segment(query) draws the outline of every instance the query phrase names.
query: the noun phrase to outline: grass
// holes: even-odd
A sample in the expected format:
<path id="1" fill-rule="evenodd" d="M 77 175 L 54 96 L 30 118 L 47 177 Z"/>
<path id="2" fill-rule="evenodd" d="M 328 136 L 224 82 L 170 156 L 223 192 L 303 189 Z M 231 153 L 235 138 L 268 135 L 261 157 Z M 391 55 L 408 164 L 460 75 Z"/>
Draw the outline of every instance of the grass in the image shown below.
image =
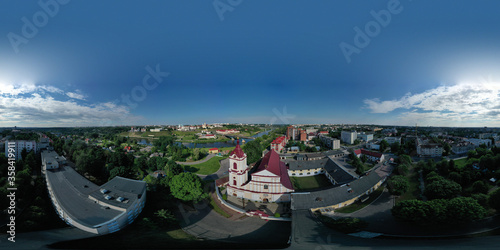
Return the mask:
<path id="1" fill-rule="evenodd" d="M 202 175 L 209 175 L 215 173 L 220 167 L 220 163 L 219 161 L 224 159 L 228 157 L 220 157 L 216 156 L 203 163 L 194 165 L 184 165 L 184 169 L 187 171 Z"/>
<path id="2" fill-rule="evenodd" d="M 462 169 L 466 166 L 467 160 L 467 158 L 462 158 L 464 159 L 454 160 L 455 166 L 458 167 L 456 168 L 460 170 Z"/>
<path id="3" fill-rule="evenodd" d="M 385 187 L 383 186 L 378 187 L 372 194 L 371 192 L 369 199 L 364 202 L 357 201 L 354 203 L 348 206 L 343 207 L 335 210 L 335 212 L 342 213 L 352 213 L 361 209 L 367 206 L 377 199 L 383 192 L 383 191 Z"/>
<path id="4" fill-rule="evenodd" d="M 227 218 L 231 217 L 232 216 L 219 207 L 211 195 L 210 197 L 210 202 L 209 204 L 212 209 L 219 214 Z"/>
<path id="5" fill-rule="evenodd" d="M 411 167 L 410 167 L 408 175 L 407 175 L 409 183 L 409 188 L 407 192 L 400 196 L 396 199 L 396 203 L 406 200 L 419 199 L 420 197 L 421 190 L 420 189 L 419 175 L 417 171 L 416 172 L 414 166 L 413 166 Z"/>
<path id="6" fill-rule="evenodd" d="M 321 174 L 319 175 L 304 177 L 292 177 L 291 180 L 295 190 L 301 190 L 299 191 L 307 190 L 316 189 L 329 186 L 333 185 L 331 183 L 325 175 Z"/>

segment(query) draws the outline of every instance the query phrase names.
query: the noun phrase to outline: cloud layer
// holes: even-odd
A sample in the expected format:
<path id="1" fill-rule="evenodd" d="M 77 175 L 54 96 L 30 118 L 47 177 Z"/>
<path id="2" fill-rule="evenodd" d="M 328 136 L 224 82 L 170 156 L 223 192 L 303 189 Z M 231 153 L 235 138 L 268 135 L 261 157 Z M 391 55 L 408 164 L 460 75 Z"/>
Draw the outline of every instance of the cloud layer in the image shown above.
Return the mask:
<path id="1" fill-rule="evenodd" d="M 52 86 L 28 84 L 15 85 L 9 84 L 0 84 L 0 127 L 5 126 L 76 126 L 99 125 L 111 125 L 127 123 L 132 119 L 137 118 L 131 115 L 128 107 L 110 102 L 91 104 L 85 103 L 86 96 L 78 90 L 67 92 Z"/>
<path id="2" fill-rule="evenodd" d="M 398 109 L 407 109 L 400 114 L 401 123 L 412 124 L 419 122 L 430 123 L 435 126 L 442 125 L 450 126 L 459 125 L 473 125 L 482 126 L 488 124 L 496 126 L 500 126 L 500 84 L 485 81 L 478 83 L 464 83 L 448 86 L 442 86 L 416 94 L 409 93 L 398 99 L 382 101 L 378 99 L 367 99 L 363 101 L 366 106 L 373 113 L 389 113 Z"/>

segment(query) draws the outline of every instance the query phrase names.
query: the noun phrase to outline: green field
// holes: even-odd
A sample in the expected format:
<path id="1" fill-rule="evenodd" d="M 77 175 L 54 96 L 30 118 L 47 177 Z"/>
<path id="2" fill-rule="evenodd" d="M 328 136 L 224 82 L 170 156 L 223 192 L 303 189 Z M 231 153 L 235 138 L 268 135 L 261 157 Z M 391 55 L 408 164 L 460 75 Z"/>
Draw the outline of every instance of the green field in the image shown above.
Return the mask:
<path id="1" fill-rule="evenodd" d="M 186 171 L 192 172 L 196 174 L 207 175 L 209 175 L 215 173 L 220 167 L 220 163 L 219 161 L 224 159 L 228 157 L 222 157 L 216 156 L 205 162 L 200 164 L 194 165 L 185 165 L 183 166 Z"/>
<path id="2" fill-rule="evenodd" d="M 319 175 L 304 177 L 291 177 L 291 180 L 295 190 L 297 191 L 301 191 L 315 189 L 331 186 L 333 185 L 331 183 L 325 175 L 321 174 Z"/>

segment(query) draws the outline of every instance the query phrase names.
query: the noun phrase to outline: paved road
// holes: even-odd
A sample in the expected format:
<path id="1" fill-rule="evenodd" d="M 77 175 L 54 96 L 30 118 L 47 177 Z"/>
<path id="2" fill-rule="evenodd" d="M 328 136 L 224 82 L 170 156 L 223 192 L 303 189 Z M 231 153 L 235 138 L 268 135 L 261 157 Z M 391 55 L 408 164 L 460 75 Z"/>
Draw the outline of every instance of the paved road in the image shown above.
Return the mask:
<path id="1" fill-rule="evenodd" d="M 181 205 L 179 205 L 179 211 L 177 215 L 181 224 L 183 230 L 197 237 L 206 239 L 245 243 L 250 243 L 275 244 L 280 242 L 285 245 L 289 238 L 291 227 L 290 222 L 270 221 L 266 221 L 259 218 L 251 217 L 246 217 L 240 220 L 230 220 L 213 211 L 206 203 L 196 204 L 195 209 L 190 211 Z"/>
<path id="2" fill-rule="evenodd" d="M 423 248 L 442 249 L 500 249 L 500 236 L 492 236 L 473 238 L 437 239 L 433 240 L 425 239 L 380 239 L 376 238 L 372 239 L 365 239 L 339 233 L 326 227 L 320 222 L 314 218 L 308 210 L 293 211 L 292 232 L 291 245 L 288 249 L 318 249 L 322 250 L 355 248 L 370 249 L 385 249 L 389 248 L 398 249 L 402 248 L 407 249 L 419 249 Z M 382 225 L 382 222 L 377 225 Z"/>

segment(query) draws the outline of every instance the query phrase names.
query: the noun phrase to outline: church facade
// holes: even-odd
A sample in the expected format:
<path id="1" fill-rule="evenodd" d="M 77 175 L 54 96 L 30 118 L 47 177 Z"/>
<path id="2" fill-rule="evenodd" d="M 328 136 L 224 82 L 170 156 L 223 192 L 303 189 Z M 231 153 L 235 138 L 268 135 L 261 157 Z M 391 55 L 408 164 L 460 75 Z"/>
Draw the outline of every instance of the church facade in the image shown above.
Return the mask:
<path id="1" fill-rule="evenodd" d="M 290 180 L 285 163 L 281 162 L 278 154 L 272 149 L 265 155 L 257 168 L 250 170 L 247 164 L 247 156 L 240 147 L 238 143 L 236 147 L 230 154 L 229 161 L 229 181 L 227 185 L 227 195 L 259 202 L 290 202 L 291 198 L 291 193 L 294 192 L 293 186 Z"/>

